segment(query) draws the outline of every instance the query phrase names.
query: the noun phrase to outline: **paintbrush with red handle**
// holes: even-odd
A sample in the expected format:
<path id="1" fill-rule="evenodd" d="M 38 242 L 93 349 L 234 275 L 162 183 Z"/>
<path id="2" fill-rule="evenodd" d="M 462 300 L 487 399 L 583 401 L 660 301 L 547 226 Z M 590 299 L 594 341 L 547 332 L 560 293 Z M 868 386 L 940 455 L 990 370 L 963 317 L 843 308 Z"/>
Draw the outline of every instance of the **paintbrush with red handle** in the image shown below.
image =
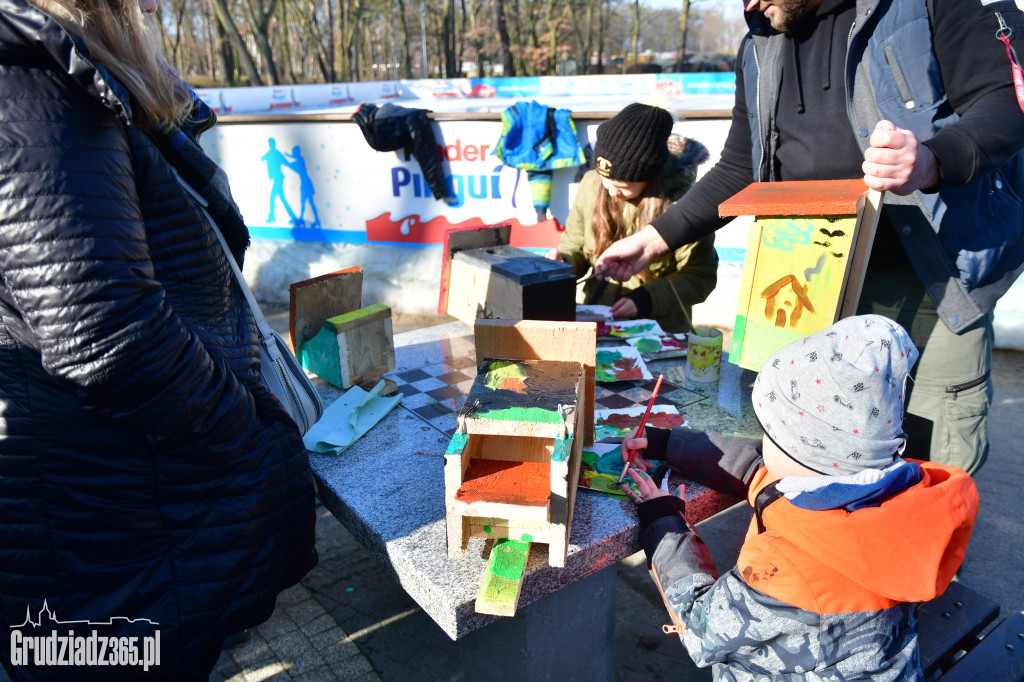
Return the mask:
<path id="1" fill-rule="evenodd" d="M 652 408 L 659 391 L 663 379 L 663 375 L 659 375 L 648 404 L 635 437 L 638 438 L 642 436 Z M 627 458 L 617 483 L 617 486 L 621 486 L 634 457 L 636 450 L 630 449 L 627 455 Z"/>

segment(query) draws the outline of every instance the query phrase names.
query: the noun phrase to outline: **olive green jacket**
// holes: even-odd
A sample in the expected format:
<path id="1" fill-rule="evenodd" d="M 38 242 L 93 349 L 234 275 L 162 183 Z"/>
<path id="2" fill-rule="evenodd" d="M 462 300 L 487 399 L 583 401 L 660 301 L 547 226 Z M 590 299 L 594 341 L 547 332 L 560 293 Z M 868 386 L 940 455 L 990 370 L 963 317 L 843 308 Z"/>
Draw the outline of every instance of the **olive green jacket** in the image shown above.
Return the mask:
<path id="1" fill-rule="evenodd" d="M 600 297 L 588 303 L 611 305 L 631 291 L 643 286 L 651 298 L 651 316 L 667 332 L 686 332 L 692 317 L 692 306 L 705 300 L 716 286 L 718 258 L 713 233 L 706 238 L 678 249 L 655 260 L 648 268 L 652 278 L 646 281 L 636 275 L 626 282 L 609 281 Z M 588 255 L 594 249 L 594 235 L 588 227 L 598 193 L 604 191 L 597 173 L 592 170 L 585 174 L 578 188 L 558 249 L 563 260 L 574 266 L 577 277 L 582 277 L 594 262 Z M 692 185 L 696 177 L 696 166 L 707 158 L 707 150 L 700 143 L 673 135 L 668 142 L 673 153 L 662 176 L 673 201 L 678 200 Z M 593 277 L 577 289 L 577 303 L 584 303 L 600 282 Z M 635 225 L 638 211 L 636 202 L 625 201 L 623 217 L 626 225 Z"/>

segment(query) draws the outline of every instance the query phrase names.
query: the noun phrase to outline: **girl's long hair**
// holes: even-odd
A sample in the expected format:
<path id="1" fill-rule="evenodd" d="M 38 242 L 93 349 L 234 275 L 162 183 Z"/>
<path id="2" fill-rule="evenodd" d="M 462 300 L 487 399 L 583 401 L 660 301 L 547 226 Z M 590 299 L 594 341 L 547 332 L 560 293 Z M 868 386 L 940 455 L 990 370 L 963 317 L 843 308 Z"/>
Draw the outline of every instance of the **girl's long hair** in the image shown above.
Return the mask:
<path id="1" fill-rule="evenodd" d="M 663 214 L 671 202 L 665 195 L 664 185 L 659 176 L 648 182 L 639 200 L 636 225 L 625 225 L 623 217 L 623 199 L 611 197 L 603 186 L 599 187 L 591 217 L 589 226 L 594 236 L 594 250 L 586 255 L 593 260 L 614 242 L 627 236 L 636 230 L 648 224 L 655 218 Z M 644 277 L 646 270 L 638 275 Z"/>
<path id="2" fill-rule="evenodd" d="M 191 94 L 173 74 L 162 53 L 157 32 L 139 7 L 138 0 L 28 0 L 34 5 L 52 17 L 68 30 L 80 36 L 88 47 L 91 56 L 110 71 L 128 90 L 132 97 L 132 108 L 136 123 L 145 128 L 153 128 L 169 122 L 180 123 L 185 119 L 192 106 Z"/>

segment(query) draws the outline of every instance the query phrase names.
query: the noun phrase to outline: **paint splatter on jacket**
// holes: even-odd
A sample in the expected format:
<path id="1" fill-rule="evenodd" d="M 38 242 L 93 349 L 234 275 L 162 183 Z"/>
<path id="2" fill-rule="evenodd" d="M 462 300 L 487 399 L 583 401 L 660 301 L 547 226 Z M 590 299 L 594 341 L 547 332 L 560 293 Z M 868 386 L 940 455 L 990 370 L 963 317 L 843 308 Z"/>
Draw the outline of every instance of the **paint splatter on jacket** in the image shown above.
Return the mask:
<path id="1" fill-rule="evenodd" d="M 667 332 L 686 332 L 689 327 L 688 320 L 692 319 L 692 305 L 705 301 L 717 284 L 718 259 L 713 234 L 692 244 L 688 244 L 654 261 L 649 268 L 650 277 L 646 279 L 636 276 L 623 283 L 609 282 L 594 304 L 611 305 L 624 296 L 634 298 L 642 317 L 652 317 Z M 564 260 L 574 266 L 578 278 L 593 264 L 594 235 L 589 226 L 598 194 L 604 191 L 598 174 L 592 170 L 584 175 L 576 194 L 558 249 Z M 678 200 L 696 181 L 697 167 L 707 159 L 708 153 L 704 144 L 674 134 L 669 140 L 670 157 L 660 177 L 671 201 Z M 623 220 L 626 225 L 635 225 L 638 216 L 637 203 L 623 201 Z M 598 280 L 592 279 L 586 282 L 578 293 L 577 302 L 583 303 L 598 284 Z"/>
<path id="2" fill-rule="evenodd" d="M 978 509 L 978 495 L 972 480 L 962 469 L 920 461 L 922 481 L 874 506 L 849 513 L 841 509 L 818 511 L 803 510 L 782 497 L 762 509 L 764 532 L 758 532 L 757 517 L 753 518 L 736 566 L 719 576 L 701 538 L 684 520 L 677 497 L 656 498 L 640 505 L 642 540 L 651 571 L 688 652 L 699 666 L 713 666 L 715 680 L 759 680 L 767 677 L 806 680 L 844 679 L 911 680 L 922 678 L 917 632 L 916 603 L 941 596 L 961 563 Z M 658 435 L 651 429 L 650 457 L 662 457 L 688 478 L 754 503 L 759 493 L 774 480 L 761 465 L 760 441 L 678 429 Z"/>

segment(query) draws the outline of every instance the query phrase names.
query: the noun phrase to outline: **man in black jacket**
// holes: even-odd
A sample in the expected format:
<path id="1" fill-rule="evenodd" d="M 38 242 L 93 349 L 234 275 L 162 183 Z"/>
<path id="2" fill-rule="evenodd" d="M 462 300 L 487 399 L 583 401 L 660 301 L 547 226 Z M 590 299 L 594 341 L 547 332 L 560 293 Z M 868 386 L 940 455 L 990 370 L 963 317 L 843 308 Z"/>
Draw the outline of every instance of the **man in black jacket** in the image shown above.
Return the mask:
<path id="1" fill-rule="evenodd" d="M 707 235 L 728 222 L 718 217 L 718 205 L 753 181 L 771 181 L 857 178 L 887 194 L 857 313 L 885 314 L 905 326 L 922 352 L 908 404 L 909 456 L 962 466 L 972 473 L 983 464 L 988 448 L 985 419 L 991 398 L 992 307 L 1024 268 L 1022 192 L 1024 188 L 1024 101 L 1017 101 L 1010 58 L 1024 34 L 1024 16 L 1009 0 L 750 0 L 745 8 L 751 30 L 740 49 L 732 124 L 720 162 L 660 218 L 631 237 L 610 246 L 595 265 L 616 280 L 643 268 L 654 256 Z"/>

